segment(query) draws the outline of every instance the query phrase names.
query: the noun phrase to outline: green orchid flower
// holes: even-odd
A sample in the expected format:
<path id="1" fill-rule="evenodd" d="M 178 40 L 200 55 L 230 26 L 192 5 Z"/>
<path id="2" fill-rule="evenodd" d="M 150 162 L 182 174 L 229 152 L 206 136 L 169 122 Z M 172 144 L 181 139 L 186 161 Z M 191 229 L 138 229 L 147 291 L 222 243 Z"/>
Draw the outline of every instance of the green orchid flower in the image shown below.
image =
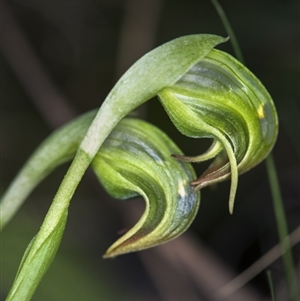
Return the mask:
<path id="1" fill-rule="evenodd" d="M 276 110 L 270 95 L 258 79 L 244 66 L 231 56 L 221 51 L 213 49 L 207 55 L 194 65 L 176 82 L 160 91 L 158 95 L 163 105 L 176 127 L 185 135 L 196 138 L 212 138 L 213 142 L 208 151 L 201 155 L 195 157 L 179 156 L 173 156 L 179 159 L 191 162 L 200 162 L 214 158 L 215 159 L 208 169 L 196 180 L 192 182 L 196 191 L 212 184 L 232 178 L 232 183 L 229 201 L 229 209 L 232 214 L 239 173 L 244 173 L 258 164 L 268 155 L 275 143 L 278 131 L 278 122 Z"/>
<path id="2" fill-rule="evenodd" d="M 159 129 L 141 120 L 125 118 L 121 121 L 116 128 L 105 141 L 93 161 L 92 166 L 100 181 L 110 195 L 119 199 L 130 198 L 138 195 L 143 196 L 146 203 L 146 208 L 138 223 L 120 238 L 109 248 L 104 256 L 106 258 L 155 246 L 168 241 L 183 233 L 189 226 L 193 220 L 198 210 L 200 198 L 199 193 L 193 192 L 190 182 L 195 179 L 195 174 L 190 164 L 172 159 L 170 154 L 180 151 L 176 145 Z"/>

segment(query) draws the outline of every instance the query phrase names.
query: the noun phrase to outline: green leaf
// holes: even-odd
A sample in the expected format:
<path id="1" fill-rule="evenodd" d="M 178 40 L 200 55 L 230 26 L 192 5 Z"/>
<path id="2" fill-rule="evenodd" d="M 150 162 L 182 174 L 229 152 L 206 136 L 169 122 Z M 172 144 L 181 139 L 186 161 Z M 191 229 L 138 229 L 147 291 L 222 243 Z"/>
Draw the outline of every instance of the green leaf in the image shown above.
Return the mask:
<path id="1" fill-rule="evenodd" d="M 159 98 L 176 127 L 185 135 L 196 138 L 211 138 L 215 139 L 213 146 L 204 154 L 193 158 L 176 156 L 180 159 L 199 162 L 216 157 L 210 167 L 193 184 L 199 189 L 227 179 L 231 176 L 232 182 L 229 203 L 230 212 L 232 212 L 238 179 L 238 175 L 250 169 L 262 161 L 269 153 L 273 147 L 277 137 L 278 125 L 277 114 L 272 99 L 260 81 L 244 66 L 230 55 L 214 49 L 198 62 L 174 84 L 167 87 L 159 93 Z"/>
<path id="2" fill-rule="evenodd" d="M 103 257 L 114 257 L 121 254 L 145 249 L 168 241 L 176 237 L 186 230 L 194 218 L 198 210 L 200 198 L 199 193 L 193 192 L 190 182 L 196 177 L 190 164 L 176 160 L 169 155 L 173 153 L 181 153 L 177 146 L 159 129 L 145 122 L 134 119 L 124 119 L 118 125 L 118 130 L 113 131 L 101 147 L 92 164 L 93 168 L 102 184 L 113 197 L 121 199 L 126 199 L 140 194 L 145 199 L 146 209 L 138 223 L 112 245 Z"/>
<path id="3" fill-rule="evenodd" d="M 16 212 L 33 189 L 48 175 L 58 166 L 74 158 L 76 151 L 88 128 L 96 114 L 96 110 L 79 117 L 55 131 L 38 147 L 20 171 L 5 193 L 2 197 L 0 205 L 0 211 L 1 215 L 0 224 L 0 230 L 3 228 Z"/>
<path id="4" fill-rule="evenodd" d="M 44 141 L 30 158 L 11 185 L 4 196 L 2 200 L 0 209 L 1 213 L 1 224 L 2 228 L 6 224 L 26 198 L 31 191 L 37 186 L 39 182 L 58 166 L 74 157 L 80 143 L 96 113 L 96 110 L 79 117 L 56 131 Z M 63 234 L 67 218 L 68 208 L 69 203 L 57 202 L 51 206 L 58 206 L 59 210 L 53 210 L 54 214 L 51 215 L 51 209 L 48 213 L 48 223 L 44 222 L 38 234 L 33 238 L 24 255 L 14 282 L 6 300 L 9 301 L 30 300 L 39 283 L 46 272 L 55 256 Z M 76 168 L 71 169 L 71 174 L 76 174 Z"/>

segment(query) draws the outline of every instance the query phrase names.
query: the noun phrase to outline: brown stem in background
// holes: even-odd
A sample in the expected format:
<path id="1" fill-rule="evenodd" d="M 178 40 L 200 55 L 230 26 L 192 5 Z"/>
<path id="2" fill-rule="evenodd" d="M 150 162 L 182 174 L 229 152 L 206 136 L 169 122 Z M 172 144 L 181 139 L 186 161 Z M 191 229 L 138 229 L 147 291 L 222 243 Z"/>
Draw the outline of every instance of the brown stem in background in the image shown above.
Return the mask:
<path id="1" fill-rule="evenodd" d="M 160 15 L 163 4 L 163 0 L 125 0 L 125 4 L 123 22 L 120 32 L 119 48 L 117 52 L 116 67 L 116 77 L 118 78 L 136 61 L 142 56 L 151 50 L 155 45 L 155 38 L 158 27 Z M 147 103 L 145 103 L 136 110 L 139 116 L 143 118 L 146 116 L 147 107 Z"/>
<path id="2" fill-rule="evenodd" d="M 125 0 L 125 4 L 123 22 L 122 26 L 121 26 L 118 53 L 116 61 L 116 75 L 118 78 L 136 61 L 143 55 L 150 51 L 155 45 L 155 38 L 158 27 L 161 9 L 163 4 L 163 0 Z"/>
<path id="3" fill-rule="evenodd" d="M 12 69 L 15 75 L 34 104 L 48 124 L 53 128 L 56 128 L 70 120 L 76 116 L 75 110 L 70 106 L 68 101 L 58 90 L 48 75 L 42 63 L 38 58 L 31 46 L 22 29 L 17 22 L 12 11 L 6 3 L 2 0 L 1 4 L 2 14 L 1 12 L 2 21 L 2 40 L 0 44 L 0 48 L 4 58 Z"/>
<path id="4" fill-rule="evenodd" d="M 279 243 L 261 257 L 249 267 L 240 274 L 218 290 L 216 293 L 217 296 L 221 296 L 228 297 L 254 278 L 255 277 L 269 267 L 269 266 L 283 255 L 283 251 L 281 247 L 281 243 Z M 298 226 L 289 236 L 284 239 L 288 240 L 291 247 L 295 246 L 300 240 L 300 226 Z"/>
<path id="5" fill-rule="evenodd" d="M 193 300 L 196 295 L 199 301 L 199 293 L 205 300 L 216 301 L 239 301 L 243 300 L 252 301 L 262 301 L 263 297 L 251 285 L 247 285 L 234 292 L 229 296 L 218 294 L 214 294 L 220 289 L 236 277 L 235 273 L 206 247 L 195 238 L 190 233 L 186 232 L 174 240 L 160 246 L 138 253 L 144 266 L 147 270 L 163 301 L 170 301 Z M 133 224 L 141 214 L 141 208 L 137 208 L 139 204 L 135 202 L 126 216 L 126 224 Z M 179 291 L 183 292 L 192 299 L 183 298 Z"/>

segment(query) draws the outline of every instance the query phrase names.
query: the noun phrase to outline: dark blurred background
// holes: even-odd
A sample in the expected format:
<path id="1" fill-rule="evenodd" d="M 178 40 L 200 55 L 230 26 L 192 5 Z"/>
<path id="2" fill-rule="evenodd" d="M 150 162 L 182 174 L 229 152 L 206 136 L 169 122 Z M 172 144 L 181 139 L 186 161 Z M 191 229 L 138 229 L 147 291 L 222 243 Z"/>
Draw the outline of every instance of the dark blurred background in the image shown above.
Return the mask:
<path id="1" fill-rule="evenodd" d="M 209 33 L 227 36 L 211 1 L 204 0 L 2 0 L 1 5 L 2 16 L 1 65 L 1 193 L 5 189 L 29 156 L 44 138 L 60 125 L 75 116 L 99 106 L 122 73 L 137 59 L 154 47 L 179 36 L 197 33 Z M 125 300 L 193 301 L 202 300 L 270 300 L 270 290 L 265 269 L 251 280 L 246 286 L 229 296 L 216 293 L 222 286 L 242 272 L 279 242 L 265 163 L 240 177 L 234 215 L 228 213 L 229 182 L 202 190 L 200 210 L 190 229 L 181 237 L 163 246 L 135 254 L 124 255 L 113 260 L 103 260 L 101 256 L 112 242 L 117 239 L 119 230 L 132 225 L 142 211 L 144 202 L 140 199 L 124 202 L 111 199 L 97 182 L 90 170 L 84 178 L 71 204 L 66 232 L 57 256 L 33 298 L 34 301 Z M 298 226 L 300 221 L 299 186 L 299 83 L 299 1 L 292 0 L 219 1 L 227 14 L 241 46 L 247 66 L 264 84 L 272 96 L 278 110 L 280 125 L 278 141 L 273 152 L 281 187 L 290 233 Z M 26 246 L 38 230 L 61 180 L 67 169 L 68 163 L 54 172 L 36 189 L 1 235 L 1 300 L 5 299 Z M 162 128 L 180 147 L 186 154 L 195 155 L 207 148 L 209 141 L 186 138 L 179 134 L 169 120 L 156 98 L 139 108 L 139 116 Z M 278 300 L 288 300 L 282 258 L 268 266 L 273 276 Z M 299 276 L 299 245 L 293 248 L 296 269 Z M 230 42 L 217 47 L 233 54 Z M 195 165 L 198 175 L 204 170 L 205 165 Z"/>

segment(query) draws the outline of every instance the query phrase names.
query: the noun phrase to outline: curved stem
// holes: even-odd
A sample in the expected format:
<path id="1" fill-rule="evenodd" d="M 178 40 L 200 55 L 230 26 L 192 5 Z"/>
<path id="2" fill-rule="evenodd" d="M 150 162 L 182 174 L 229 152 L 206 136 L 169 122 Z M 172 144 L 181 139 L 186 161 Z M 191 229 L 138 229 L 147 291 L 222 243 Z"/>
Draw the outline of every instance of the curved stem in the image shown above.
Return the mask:
<path id="1" fill-rule="evenodd" d="M 279 238 L 282 246 L 284 267 L 286 275 L 286 279 L 289 289 L 290 296 L 291 300 L 297 300 L 298 295 L 296 281 L 296 276 L 294 270 L 294 263 L 290 245 L 289 240 L 285 239 L 288 235 L 288 230 L 287 221 L 283 204 L 279 183 L 275 166 L 274 160 L 271 154 L 266 158 L 266 167 L 272 195 L 275 214 Z M 211 0 L 216 9 L 223 24 L 227 33 L 231 36 L 231 42 L 236 56 L 240 61 L 244 63 L 244 61 L 241 50 L 229 21 L 226 16 L 226 15 L 221 6 L 218 2 L 218 0 Z"/>
<path id="2" fill-rule="evenodd" d="M 81 150 L 79 150 L 76 155 L 67 172 L 63 180 L 60 185 L 42 225 L 41 230 L 38 235 L 43 236 L 42 231 L 46 233 L 52 230 L 53 226 L 61 216 L 68 208 L 71 199 L 86 170 L 91 162 L 91 158 L 87 154 Z"/>
<path id="3" fill-rule="evenodd" d="M 237 39 L 232 28 L 228 19 L 222 7 L 217 0 L 211 0 L 215 8 L 218 13 L 224 27 L 227 33 L 230 37 L 230 39 L 234 52 L 236 56 L 240 62 L 245 63 L 242 52 Z"/>
<path id="4" fill-rule="evenodd" d="M 274 211 L 276 219 L 277 228 L 282 250 L 283 254 L 283 259 L 286 277 L 287 284 L 288 284 L 291 301 L 296 301 L 298 296 L 296 280 L 296 275 L 294 269 L 294 262 L 291 250 L 291 246 L 290 241 L 286 238 L 288 235 L 288 229 L 286 217 L 281 194 L 280 187 L 275 166 L 273 158 L 271 154 L 266 158 L 266 164 L 271 192 L 273 201 Z"/>
<path id="5" fill-rule="evenodd" d="M 90 157 L 83 152 L 79 150 L 74 159 L 65 177 L 62 182 L 45 218 L 40 230 L 36 236 L 29 245 L 24 255 L 12 288 L 7 297 L 6 301 L 15 301 L 20 300 L 29 301 L 34 293 L 39 283 L 51 264 L 55 256 L 63 234 L 67 218 L 69 204 L 77 186 L 90 163 Z"/>

